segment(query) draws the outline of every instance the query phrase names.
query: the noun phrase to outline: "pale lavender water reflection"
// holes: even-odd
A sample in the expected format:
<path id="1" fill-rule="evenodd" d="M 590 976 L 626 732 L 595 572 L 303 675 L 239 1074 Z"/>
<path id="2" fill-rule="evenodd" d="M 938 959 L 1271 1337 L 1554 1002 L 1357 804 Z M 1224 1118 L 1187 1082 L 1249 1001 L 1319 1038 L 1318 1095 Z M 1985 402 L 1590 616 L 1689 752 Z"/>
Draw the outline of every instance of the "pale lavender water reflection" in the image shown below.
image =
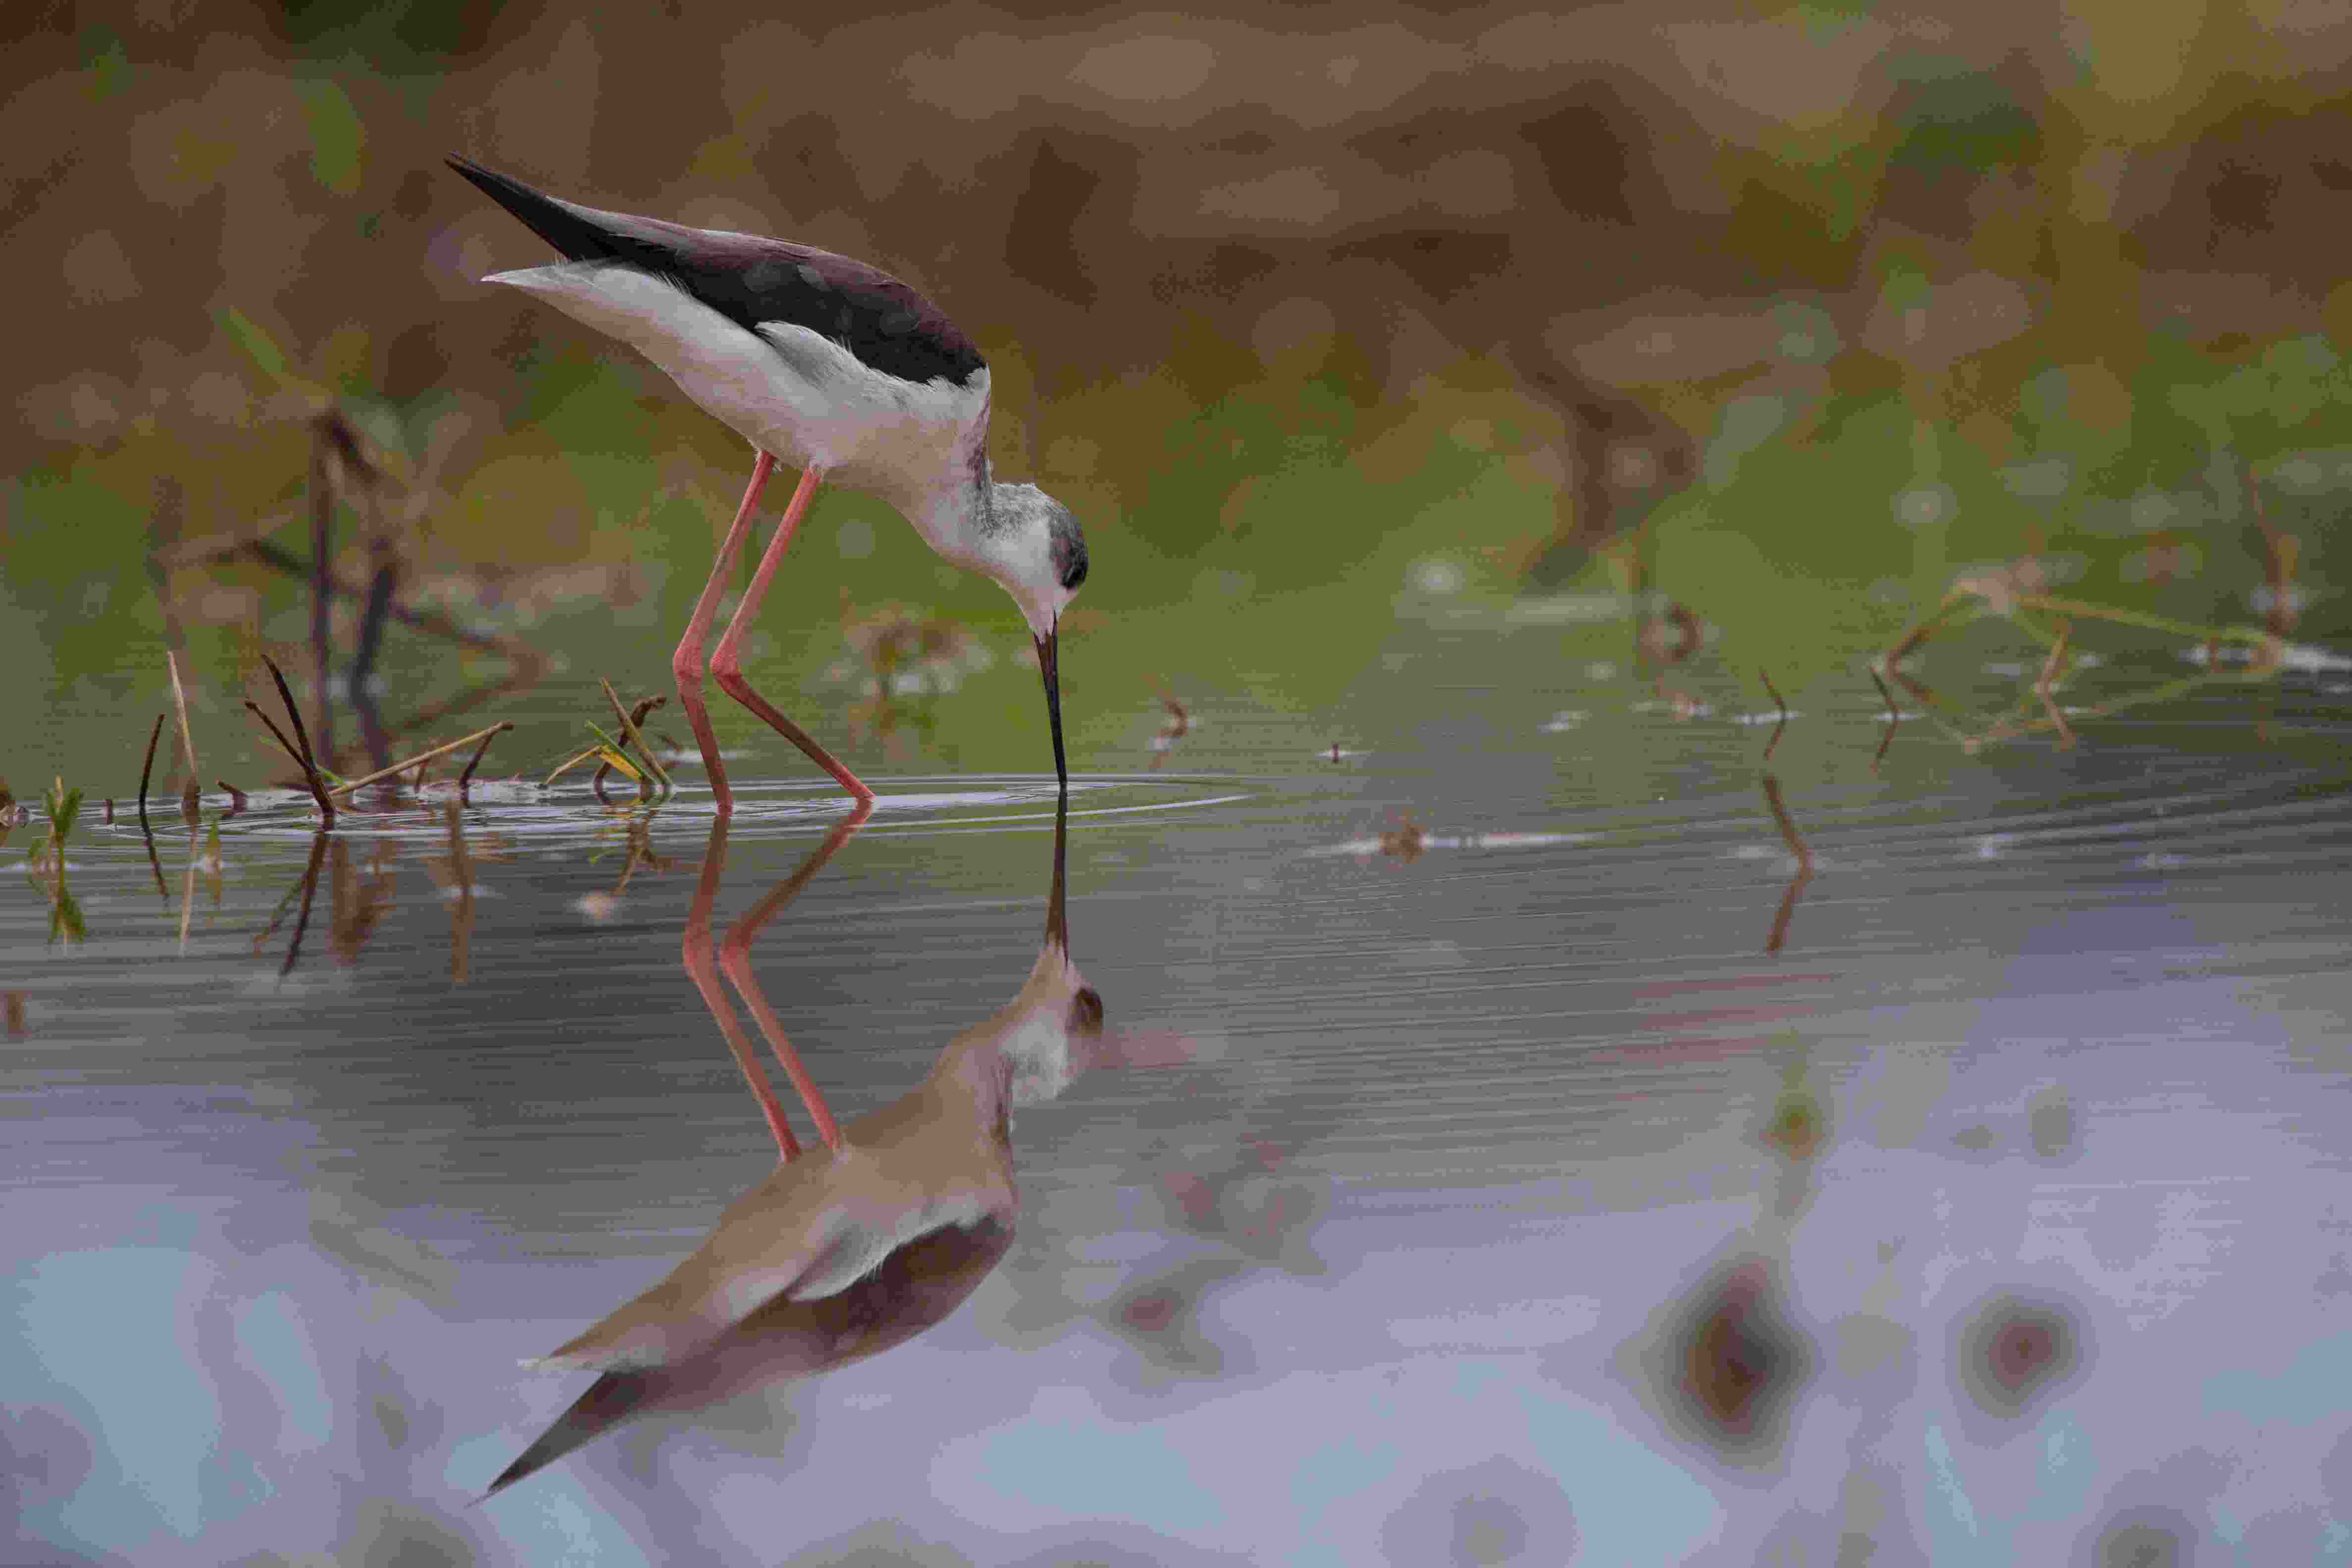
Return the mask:
<path id="1" fill-rule="evenodd" d="M 354 825 L 328 846 L 299 960 L 285 960 L 312 840 L 294 802 L 269 801 L 224 832 L 219 904 L 199 876 L 182 949 L 178 844 L 165 839 L 161 897 L 136 833 L 90 831 L 68 855 L 89 941 L 46 947 L 48 907 L 29 882 L 0 902 L 0 990 L 24 992 L 23 1032 L 8 1038 L 11 1561 L 223 1562 L 327 1552 L 494 1561 L 834 1560 L 859 1549 L 913 1561 L 1751 1561 L 1769 1553 L 2058 1562 L 2105 1545 L 2321 1562 L 2352 1550 L 2345 1300 L 2352 1282 L 2343 882 L 2352 864 L 2341 719 L 2289 703 L 2256 747 L 2220 706 L 2107 727 L 2084 747 L 1869 769 L 1867 751 L 1781 780 L 1814 873 L 1790 908 L 1794 858 L 1756 782 L 1757 734 L 1602 713 L 1565 734 L 1518 722 L 1467 773 L 1439 767 L 1465 719 L 1412 719 L 1345 766 L 1081 780 L 1071 823 L 1071 919 L 1087 975 L 1125 1031 L 1119 1053 L 1017 1123 L 1024 1215 L 1003 1264 L 940 1325 L 870 1362 L 688 1419 L 648 1417 L 474 1510 L 468 1502 L 586 1383 L 515 1367 L 662 1274 L 775 1155 L 678 956 L 708 814 L 489 800 L 463 814 L 470 915 L 437 810 Z M 950 1028 L 995 1008 L 1034 959 L 1051 802 L 1036 781 L 906 780 L 761 937 L 758 977 L 838 1112 L 854 1115 L 905 1091 Z M 736 817 L 719 928 L 797 865 L 839 810 L 813 792 L 764 789 Z M 1580 787 L 1580 750 L 1659 744 L 1656 800 L 1600 802 Z"/>

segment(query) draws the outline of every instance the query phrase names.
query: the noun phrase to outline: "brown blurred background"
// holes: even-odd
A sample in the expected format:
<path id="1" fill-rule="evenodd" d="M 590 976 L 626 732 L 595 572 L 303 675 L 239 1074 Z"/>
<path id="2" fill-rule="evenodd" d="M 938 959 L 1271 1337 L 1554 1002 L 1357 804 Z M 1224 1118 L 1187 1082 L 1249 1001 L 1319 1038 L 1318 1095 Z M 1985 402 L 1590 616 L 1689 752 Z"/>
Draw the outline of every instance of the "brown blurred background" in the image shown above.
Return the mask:
<path id="1" fill-rule="evenodd" d="M 1854 584 L 2031 549 L 2085 517 L 1961 507 L 1970 535 L 1920 551 L 1888 527 L 1890 476 L 1836 438 L 1881 404 L 1942 443 L 1941 484 L 1966 453 L 1990 475 L 2037 458 L 2053 437 L 2020 410 L 2037 376 L 2063 374 L 2066 416 L 2104 444 L 2074 467 L 2075 496 L 2116 502 L 2203 486 L 2221 521 L 2243 528 L 2208 445 L 2258 464 L 2352 439 L 2352 403 L 2332 347 L 2352 337 L 2338 235 L 2352 230 L 2352 22 L 2311 0 L 1932 8 L 1604 5 L 1535 16 L 1519 8 L 1060 9 L 1050 16 L 950 5 L 833 23 L 675 6 L 599 15 L 535 5 L 148 4 L 18 8 L 0 131 L 18 407 L 5 527 L 13 604 L 55 624 L 0 647 L 63 690 L 148 622 L 97 629 L 139 597 L 147 540 L 231 530 L 299 508 L 307 465 L 304 396 L 335 395 L 429 498 L 401 543 L 415 577 L 493 617 L 652 592 L 646 646 L 674 623 L 745 466 L 735 439 L 619 349 L 478 277 L 542 259 L 542 246 L 440 166 L 452 150 L 588 204 L 802 238 L 877 262 L 935 296 L 992 357 L 999 471 L 1038 478 L 1086 517 L 1099 562 L 1078 631 L 1192 595 L 1222 615 L 1343 579 L 1389 538 L 1460 540 L 1476 587 L 1570 582 L 1600 540 L 1704 476 L 1761 557 L 1812 580 L 1856 553 L 1883 556 Z M 776 627 L 889 594 L 950 619 L 1010 623 L 1011 605 L 927 574 L 903 527 L 840 500 L 844 539 Z M 1828 452 L 1830 467 L 1781 496 L 1705 470 L 1735 404 L 1773 407 L 1771 441 Z M 208 580 L 214 621 L 282 638 L 290 588 L 235 571 Z M 2257 404 L 2223 430 L 2173 394 L 2187 381 L 2226 401 L 2251 371 Z M 248 319 L 297 375 L 289 392 L 222 322 Z M 1475 492 L 1476 521 L 1429 519 Z"/>

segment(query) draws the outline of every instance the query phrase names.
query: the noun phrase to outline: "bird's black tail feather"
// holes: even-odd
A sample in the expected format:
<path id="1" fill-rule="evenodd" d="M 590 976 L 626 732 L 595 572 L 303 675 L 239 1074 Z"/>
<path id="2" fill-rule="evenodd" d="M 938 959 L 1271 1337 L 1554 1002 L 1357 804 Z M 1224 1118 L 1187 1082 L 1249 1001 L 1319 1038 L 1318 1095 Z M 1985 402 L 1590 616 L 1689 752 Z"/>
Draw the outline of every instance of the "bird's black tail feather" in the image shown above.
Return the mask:
<path id="1" fill-rule="evenodd" d="M 642 1410 L 653 1392 L 657 1375 L 645 1372 L 622 1373 L 605 1372 L 489 1486 L 481 1498 L 485 1501 L 508 1487 L 533 1474 Z"/>

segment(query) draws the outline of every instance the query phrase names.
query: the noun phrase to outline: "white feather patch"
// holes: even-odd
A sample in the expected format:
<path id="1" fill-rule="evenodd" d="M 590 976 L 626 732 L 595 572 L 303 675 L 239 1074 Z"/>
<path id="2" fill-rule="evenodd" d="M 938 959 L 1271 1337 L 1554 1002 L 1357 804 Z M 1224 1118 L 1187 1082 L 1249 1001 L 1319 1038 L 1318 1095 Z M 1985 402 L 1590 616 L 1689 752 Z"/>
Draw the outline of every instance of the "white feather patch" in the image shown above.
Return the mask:
<path id="1" fill-rule="evenodd" d="M 764 323 L 752 334 L 667 281 L 623 265 L 565 263 L 493 275 L 484 280 L 526 289 L 584 323 L 635 348 L 672 377 L 692 400 L 757 446 L 790 465 L 824 469 L 826 479 L 904 502 L 938 494 L 956 483 L 961 438 L 988 410 L 989 373 L 983 366 L 961 387 L 940 379 L 917 385 L 868 368 L 846 349 L 805 328 L 785 322 Z"/>
<path id="2" fill-rule="evenodd" d="M 871 1229 L 851 1223 L 845 1225 L 822 1257 L 789 1291 L 790 1299 L 800 1301 L 818 1299 L 844 1291 L 879 1268 L 893 1251 L 935 1231 L 951 1226 L 970 1226 L 989 1212 L 991 1206 L 984 1195 L 967 1193 L 943 1197 L 906 1211 L 891 1229 Z"/>

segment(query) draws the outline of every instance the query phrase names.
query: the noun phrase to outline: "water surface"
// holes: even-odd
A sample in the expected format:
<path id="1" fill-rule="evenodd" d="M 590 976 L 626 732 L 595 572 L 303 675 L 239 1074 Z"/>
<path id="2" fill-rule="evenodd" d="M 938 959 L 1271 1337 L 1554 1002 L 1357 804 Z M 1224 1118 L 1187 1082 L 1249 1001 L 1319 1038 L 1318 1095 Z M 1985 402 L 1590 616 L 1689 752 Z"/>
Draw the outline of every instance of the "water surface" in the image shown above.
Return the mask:
<path id="1" fill-rule="evenodd" d="M 1116 1026 L 1104 1063 L 1015 1124 L 1025 1211 L 1012 1257 L 953 1319 L 887 1356 L 693 1420 L 648 1419 L 475 1510 L 468 1502 L 583 1382 L 517 1368 L 647 1284 L 775 1155 L 679 954 L 713 822 L 698 779 L 669 804 L 599 806 L 582 788 L 482 789 L 451 820 L 437 792 L 350 816 L 320 847 L 306 800 L 281 791 L 221 824 L 217 883 L 181 829 L 84 823 L 67 857 L 88 939 L 51 945 L 44 885 L 17 872 L 0 904 L 0 988 L 22 992 L 24 1030 L 5 1041 L 16 1555 L 148 1562 L 406 1548 L 463 1561 L 831 1561 L 860 1546 L 915 1561 L 1751 1561 L 1779 1544 L 1871 1541 L 1892 1559 L 2058 1561 L 2101 1541 L 2225 1542 L 2265 1562 L 2347 1552 L 2347 1263 L 2348 738 L 2334 675 L 2210 691 L 1970 754 L 1926 721 L 1882 738 L 1869 688 L 1805 692 L 1771 764 L 1752 693 L 1551 675 L 1497 681 L 1493 641 L 1435 628 L 1416 645 L 1411 701 L 1372 677 L 1319 727 L 1205 703 L 1172 747 L 1073 781 L 1071 945 Z M 949 1036 L 1008 1000 L 1037 952 L 1050 866 L 1051 779 L 884 769 L 882 806 L 757 936 L 759 980 L 838 1113 L 902 1093 Z M 714 920 L 721 934 L 817 848 L 843 805 L 760 752 L 726 843 Z M 1807 879 L 1772 811 L 1767 768 L 1811 861 Z"/>

